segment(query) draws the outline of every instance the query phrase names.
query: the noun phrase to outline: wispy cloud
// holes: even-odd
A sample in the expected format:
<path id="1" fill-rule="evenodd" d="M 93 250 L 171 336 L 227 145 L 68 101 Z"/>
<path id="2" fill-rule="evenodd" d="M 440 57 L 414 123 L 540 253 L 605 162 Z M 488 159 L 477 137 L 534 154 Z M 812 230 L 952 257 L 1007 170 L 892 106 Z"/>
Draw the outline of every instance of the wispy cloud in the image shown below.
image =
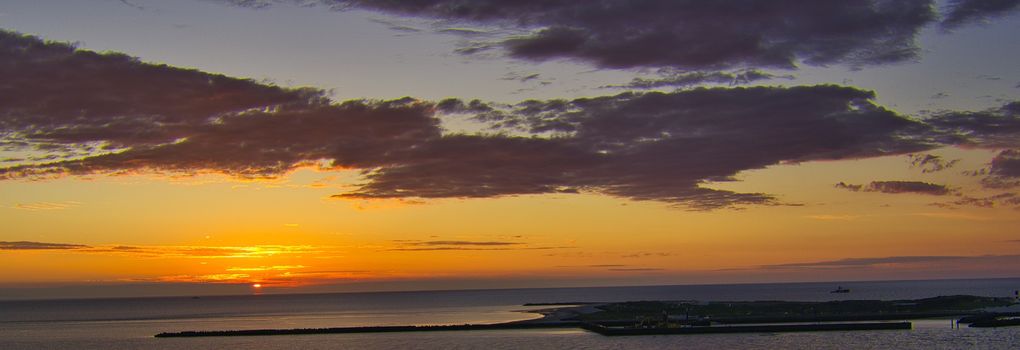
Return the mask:
<path id="1" fill-rule="evenodd" d="M 930 183 L 918 181 L 874 181 L 866 186 L 840 182 L 835 185 L 836 188 L 844 189 L 855 192 L 861 191 L 866 192 L 878 192 L 892 194 L 908 193 L 943 196 L 953 193 L 951 189 L 944 185 Z"/>
<path id="2" fill-rule="evenodd" d="M 818 214 L 816 215 L 809 215 L 805 217 L 807 218 L 816 220 L 829 221 L 850 221 L 857 220 L 863 216 L 858 215 L 836 214 Z"/>
<path id="3" fill-rule="evenodd" d="M 945 160 L 940 156 L 929 154 L 910 154 L 908 156 L 911 167 L 920 169 L 924 173 L 933 173 L 942 171 L 954 167 L 961 159 Z"/>
<path id="4" fill-rule="evenodd" d="M 392 240 L 398 246 L 383 249 L 387 251 L 496 251 L 523 250 L 547 250 L 571 248 L 563 246 L 550 246 L 536 245 L 532 243 L 508 241 L 482 241 L 460 240 L 433 240 L 429 241 L 413 240 Z"/>
<path id="5" fill-rule="evenodd" d="M 675 256 L 677 253 L 665 252 L 637 252 L 633 253 L 627 253 L 619 255 L 622 258 L 634 258 L 655 257 L 664 257 Z"/>
<path id="6" fill-rule="evenodd" d="M 972 23 L 979 23 L 993 18 L 1000 17 L 1020 9 L 1020 0 L 950 0 L 947 9 L 947 13 L 941 23 L 942 27 L 946 29 L 954 29 Z"/>
<path id="7" fill-rule="evenodd" d="M 560 265 L 554 267 L 561 268 L 616 268 L 625 267 L 629 265 L 615 264 L 593 264 L 591 265 Z"/>
<path id="8" fill-rule="evenodd" d="M 666 269 L 660 268 L 639 268 L 635 267 L 637 268 L 611 268 L 607 269 L 610 271 L 631 272 L 644 272 L 659 271 L 663 271 Z"/>
<path id="9" fill-rule="evenodd" d="M 61 210 L 79 206 L 83 203 L 75 201 L 62 201 L 60 202 L 44 202 L 22 203 L 18 203 L 11 208 L 22 210 L 33 211 L 40 211 Z"/>
<path id="10" fill-rule="evenodd" d="M 302 269 L 307 268 L 307 266 L 301 265 L 276 265 L 272 266 L 245 267 L 231 267 L 226 269 L 226 271 L 233 272 L 253 272 L 276 271 L 286 271 L 291 270 Z"/>
<path id="11" fill-rule="evenodd" d="M 88 245 L 75 244 L 53 243 L 26 241 L 0 241 L 0 250 L 74 250 L 90 248 Z"/>
<path id="12" fill-rule="evenodd" d="M 765 80 L 776 78 L 792 78 L 792 76 L 778 76 L 756 69 L 742 70 L 730 72 L 691 72 L 679 71 L 668 69 L 664 69 L 659 72 L 660 78 L 635 78 L 629 83 L 622 85 L 608 85 L 604 87 L 611 88 L 651 89 L 667 87 L 673 87 L 677 88 L 703 85 L 708 83 L 715 84 L 725 84 L 731 86 L 749 84 L 756 81 Z"/>
<path id="13" fill-rule="evenodd" d="M 848 268 L 873 267 L 887 265 L 913 265 L 943 263 L 967 263 L 984 262 L 982 263 L 1009 261 L 1020 262 L 1020 255 L 982 255 L 980 256 L 897 256 L 866 258 L 849 258 L 837 260 L 822 261 L 765 265 L 758 266 L 761 269 L 801 269 L 805 268 L 812 269 Z"/>
<path id="14" fill-rule="evenodd" d="M 575 248 L 568 246 L 533 246 L 511 247 L 488 248 L 464 246 L 443 246 L 441 247 L 402 247 L 385 249 L 389 251 L 498 251 L 521 250 L 550 250 Z"/>
<path id="15" fill-rule="evenodd" d="M 0 242 L 0 250 L 51 250 L 63 253 L 84 254 L 103 254 L 152 258 L 222 259 L 232 259 L 255 258 L 290 255 L 330 252 L 338 251 L 339 247 L 316 247 L 304 245 L 291 246 L 283 245 L 227 246 L 130 246 L 122 245 L 94 245 L 17 241 L 15 242 Z"/>
<path id="16" fill-rule="evenodd" d="M 525 244 L 520 242 L 491 241 L 490 241 L 425 241 L 421 242 L 411 242 L 405 243 L 410 245 L 425 246 L 503 246 L 520 245 Z"/>
<path id="17" fill-rule="evenodd" d="M 934 206 L 953 209 L 961 207 L 977 207 L 982 208 L 1009 207 L 1020 208 L 1020 194 L 1009 192 L 994 195 L 979 197 L 963 195 L 952 201 L 933 203 Z"/>

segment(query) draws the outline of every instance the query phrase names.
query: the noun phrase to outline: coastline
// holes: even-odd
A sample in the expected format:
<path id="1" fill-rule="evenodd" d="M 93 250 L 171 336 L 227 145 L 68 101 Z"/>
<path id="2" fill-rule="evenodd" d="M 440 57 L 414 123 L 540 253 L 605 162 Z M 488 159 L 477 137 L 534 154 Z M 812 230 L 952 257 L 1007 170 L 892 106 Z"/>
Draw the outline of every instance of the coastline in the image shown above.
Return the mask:
<path id="1" fill-rule="evenodd" d="M 318 328 L 164 332 L 154 335 L 158 338 L 316 334 L 410 332 L 526 329 L 553 328 L 579 328 L 609 336 L 618 335 L 783 332 L 890 330 L 912 329 L 912 324 L 904 320 L 945 317 L 992 319 L 1015 316 L 1020 314 L 987 312 L 986 309 L 1006 307 L 1012 309 L 1019 306 L 1014 299 L 959 295 L 910 300 L 860 300 L 821 302 L 746 301 L 740 302 L 645 301 L 614 303 L 554 304 L 558 307 L 520 311 L 542 315 L 534 319 L 488 324 L 431 325 L 423 326 L 374 326 Z M 683 317 L 669 312 L 683 310 Z M 534 306 L 543 304 L 526 304 Z"/>

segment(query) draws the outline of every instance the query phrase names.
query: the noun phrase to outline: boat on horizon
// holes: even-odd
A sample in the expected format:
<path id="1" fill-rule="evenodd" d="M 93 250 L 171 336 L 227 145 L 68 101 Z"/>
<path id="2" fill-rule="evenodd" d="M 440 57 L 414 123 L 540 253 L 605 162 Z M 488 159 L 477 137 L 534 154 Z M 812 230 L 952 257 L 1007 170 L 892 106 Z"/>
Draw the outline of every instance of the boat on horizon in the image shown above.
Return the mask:
<path id="1" fill-rule="evenodd" d="M 850 289 L 844 288 L 842 286 L 838 286 L 837 289 L 830 291 L 830 293 L 849 293 L 850 291 Z"/>

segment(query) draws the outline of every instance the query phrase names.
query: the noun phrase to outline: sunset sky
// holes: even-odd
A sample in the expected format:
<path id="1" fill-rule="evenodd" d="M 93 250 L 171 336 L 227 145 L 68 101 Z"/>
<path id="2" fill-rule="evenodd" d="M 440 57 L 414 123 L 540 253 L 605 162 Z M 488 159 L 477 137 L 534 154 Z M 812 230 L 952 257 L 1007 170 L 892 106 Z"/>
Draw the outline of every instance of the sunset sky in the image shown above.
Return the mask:
<path id="1" fill-rule="evenodd" d="M 0 298 L 124 296 L 627 285 L 1020 277 L 1020 39 L 1020 0 L 687 1 L 355 0 L 8 0 L 0 4 Z"/>

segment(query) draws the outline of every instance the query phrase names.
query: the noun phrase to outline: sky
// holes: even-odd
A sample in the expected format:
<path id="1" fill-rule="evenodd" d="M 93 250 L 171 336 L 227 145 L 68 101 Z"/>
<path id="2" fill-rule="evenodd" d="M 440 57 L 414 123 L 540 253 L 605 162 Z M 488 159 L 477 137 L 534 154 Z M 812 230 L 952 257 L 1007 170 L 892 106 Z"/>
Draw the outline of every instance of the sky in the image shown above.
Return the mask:
<path id="1" fill-rule="evenodd" d="M 46 1 L 10 0 L 0 8 L 0 299 L 683 284 L 1019 277 L 1020 225 L 1020 44 L 1020 0 L 693 1 L 327 0 L 136 0 Z"/>

